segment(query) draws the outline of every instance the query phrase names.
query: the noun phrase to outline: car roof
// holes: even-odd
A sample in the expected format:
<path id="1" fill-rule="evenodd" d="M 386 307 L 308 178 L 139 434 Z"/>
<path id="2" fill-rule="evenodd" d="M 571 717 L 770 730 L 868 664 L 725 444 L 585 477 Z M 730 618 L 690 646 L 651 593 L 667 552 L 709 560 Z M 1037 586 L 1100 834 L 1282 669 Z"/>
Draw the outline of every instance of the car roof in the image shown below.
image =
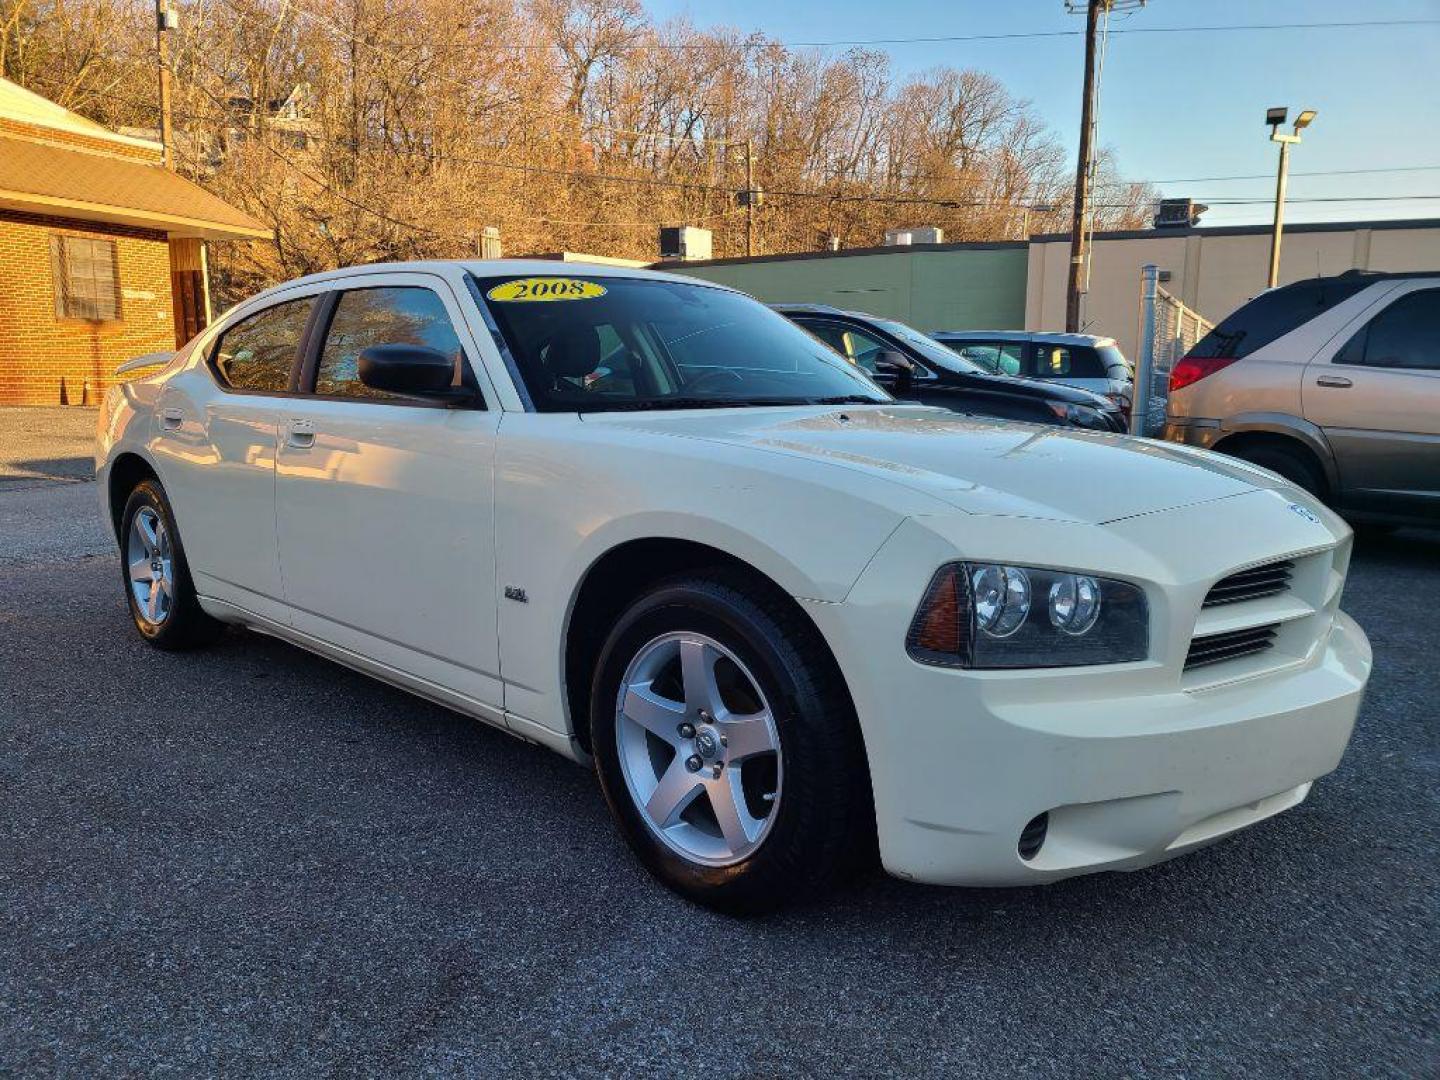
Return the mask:
<path id="1" fill-rule="evenodd" d="M 739 291 L 727 286 L 697 278 L 640 268 L 538 258 L 534 259 L 517 258 L 492 260 L 420 260 L 370 263 L 324 271 L 285 281 L 259 293 L 249 299 L 254 300 L 294 287 L 378 274 L 412 272 L 430 273 L 445 276 L 460 269 L 477 277 L 572 276 L 623 278 L 658 280 L 716 288 L 733 292 Z"/>
<path id="2" fill-rule="evenodd" d="M 1073 333 L 1032 331 L 958 330 L 939 330 L 930 335 L 938 339 L 957 338 L 979 341 L 1004 340 L 1009 341 L 1027 341 L 1035 343 L 1099 347 L 1117 344 L 1113 337 Z"/>

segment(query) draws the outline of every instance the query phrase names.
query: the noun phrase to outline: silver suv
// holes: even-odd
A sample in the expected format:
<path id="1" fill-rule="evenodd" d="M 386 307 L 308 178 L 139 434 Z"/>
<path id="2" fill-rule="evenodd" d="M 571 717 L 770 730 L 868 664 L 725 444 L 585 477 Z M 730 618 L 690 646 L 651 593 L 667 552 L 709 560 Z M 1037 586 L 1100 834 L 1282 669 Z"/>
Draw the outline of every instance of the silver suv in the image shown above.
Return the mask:
<path id="1" fill-rule="evenodd" d="M 929 335 L 964 357 L 994 373 L 1038 379 L 1076 387 L 1107 397 L 1126 411 L 1130 408 L 1133 391 L 1133 370 L 1113 338 L 1082 334 L 1016 331 L 938 331 Z"/>
<path id="2" fill-rule="evenodd" d="M 1310 279 L 1262 293 L 1223 321 L 1172 368 L 1165 439 L 1235 455 L 1271 470 L 1321 496 L 1354 520 L 1400 524 L 1440 522 L 1440 273 L 1384 274 L 1352 271 L 1338 277 Z"/>

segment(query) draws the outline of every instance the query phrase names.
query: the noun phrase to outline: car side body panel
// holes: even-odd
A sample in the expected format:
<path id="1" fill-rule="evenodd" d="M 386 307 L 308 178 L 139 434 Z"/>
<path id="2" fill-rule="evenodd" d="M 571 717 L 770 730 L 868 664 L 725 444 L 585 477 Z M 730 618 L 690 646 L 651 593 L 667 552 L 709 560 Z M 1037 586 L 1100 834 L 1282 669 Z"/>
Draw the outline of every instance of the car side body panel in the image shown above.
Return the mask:
<path id="1" fill-rule="evenodd" d="M 877 549 L 909 513 L 935 512 L 945 505 L 936 498 L 839 466 L 678 435 L 663 437 L 627 426 L 623 414 L 531 414 L 507 414 L 502 425 L 496 490 L 497 560 L 500 590 L 521 590 L 525 600 L 501 599 L 498 617 L 507 710 L 558 734 L 573 731 L 573 718 L 566 714 L 563 689 L 565 636 L 573 604 L 587 572 L 608 552 L 632 540 L 667 538 L 707 545 L 735 557 L 765 575 L 792 596 L 829 604 L 840 602 Z M 664 452 L 657 452 L 657 437 L 665 440 Z"/>
<path id="2" fill-rule="evenodd" d="M 1338 483 L 1336 487 L 1344 504 L 1359 511 L 1394 512 L 1421 517 L 1440 517 L 1440 368 L 1386 368 L 1341 362 L 1348 341 L 1403 297 L 1422 291 L 1435 295 L 1440 286 L 1439 278 L 1396 283 L 1320 348 L 1306 369 L 1302 394 L 1306 418 L 1324 431 L 1334 453 Z M 1440 354 L 1440 340 L 1431 347 Z"/>

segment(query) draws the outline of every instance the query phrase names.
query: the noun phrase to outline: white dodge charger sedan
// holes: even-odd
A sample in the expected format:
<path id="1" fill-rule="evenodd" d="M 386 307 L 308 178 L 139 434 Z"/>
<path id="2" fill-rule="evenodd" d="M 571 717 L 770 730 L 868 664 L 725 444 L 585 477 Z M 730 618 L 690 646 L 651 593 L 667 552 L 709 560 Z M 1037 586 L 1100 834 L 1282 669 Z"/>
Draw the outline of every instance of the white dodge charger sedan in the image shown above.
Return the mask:
<path id="1" fill-rule="evenodd" d="M 1327 508 L 1269 472 L 1199 451 L 1120 436 L 967 417 L 895 403 L 864 374 L 786 319 L 740 293 L 677 276 L 544 261 L 380 264 L 303 278 L 241 303 L 155 371 L 108 393 L 100 420 L 96 471 L 135 626 L 156 647 L 178 650 L 208 641 L 227 622 L 276 636 L 593 766 L 618 826 L 644 865 L 675 890 L 718 909 L 755 912 L 818 891 L 874 856 L 899 877 L 938 884 L 1013 885 L 1154 864 L 1296 806 L 1343 755 L 1372 663 L 1366 636 L 1339 608 L 1352 534 Z"/>

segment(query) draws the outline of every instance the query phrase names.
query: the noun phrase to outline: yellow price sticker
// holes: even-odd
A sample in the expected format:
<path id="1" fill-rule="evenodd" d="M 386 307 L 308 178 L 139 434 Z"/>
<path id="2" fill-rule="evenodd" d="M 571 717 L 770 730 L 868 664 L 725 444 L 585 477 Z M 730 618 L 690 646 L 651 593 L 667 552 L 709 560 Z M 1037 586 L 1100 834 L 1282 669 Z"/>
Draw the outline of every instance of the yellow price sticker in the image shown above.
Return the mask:
<path id="1" fill-rule="evenodd" d="M 540 277 L 513 280 L 493 287 L 486 294 L 489 300 L 504 302 L 542 302 L 590 299 L 605 296 L 607 289 L 598 283 L 577 279 Z"/>

